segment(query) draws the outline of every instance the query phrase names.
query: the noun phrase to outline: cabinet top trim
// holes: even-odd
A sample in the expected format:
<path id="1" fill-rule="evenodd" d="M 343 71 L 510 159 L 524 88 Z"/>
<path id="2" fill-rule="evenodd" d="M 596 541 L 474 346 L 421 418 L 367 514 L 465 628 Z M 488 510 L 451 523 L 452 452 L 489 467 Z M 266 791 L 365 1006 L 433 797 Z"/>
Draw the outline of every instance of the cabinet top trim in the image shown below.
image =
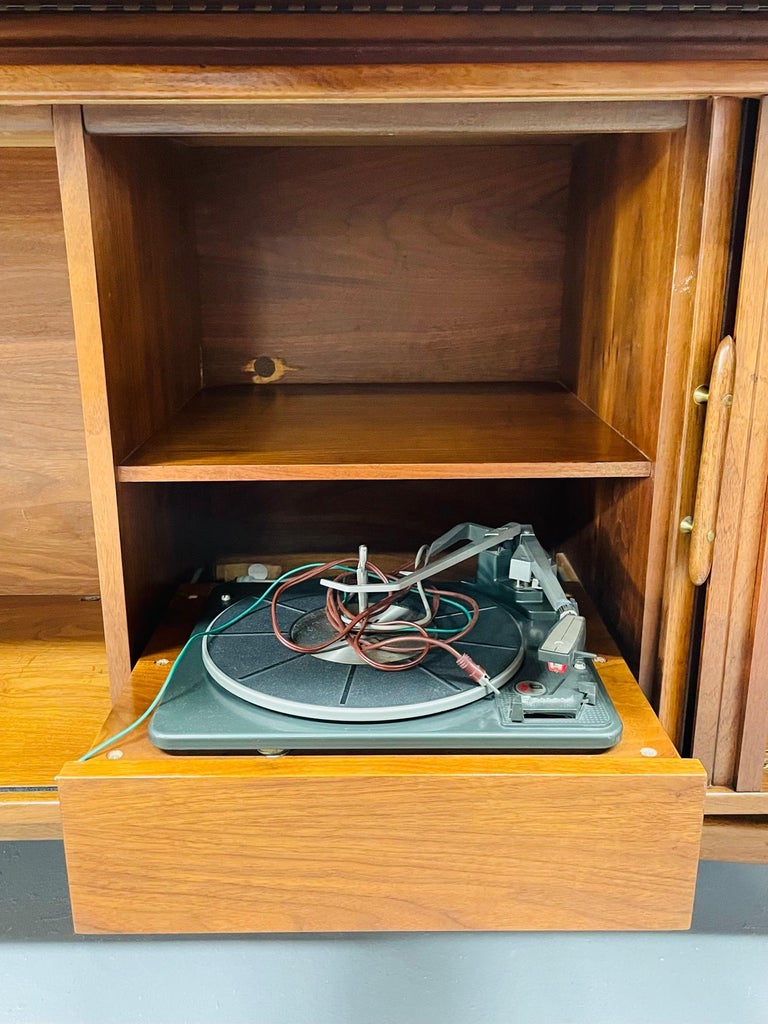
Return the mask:
<path id="1" fill-rule="evenodd" d="M 297 3 L 292 0 L 193 0 L 102 0 L 98 2 L 26 2 L 0 2 L 0 12 L 39 14 L 60 12 L 97 13 L 181 13 L 188 14 L 213 13 L 227 15 L 234 13 L 340 14 L 425 15 L 438 16 L 442 14 L 555 14 L 559 16 L 570 14 L 610 15 L 631 13 L 675 13 L 690 12 L 692 4 L 664 2 L 656 3 L 625 2 L 621 3 L 556 3 L 545 0 L 431 0 L 363 0 L 303 0 Z M 726 1 L 715 3 L 695 3 L 696 14 L 753 13 L 768 10 L 767 2 L 736 3 Z"/>
<path id="2" fill-rule="evenodd" d="M 172 101 L 179 104 L 188 100 L 253 104 L 278 100 L 289 103 L 471 101 L 565 98 L 591 100 L 664 99 L 703 99 L 713 95 L 754 96 L 768 95 L 768 62 L 742 61 L 672 63 L 663 61 L 643 63 L 585 63 L 349 65 L 255 66 L 240 68 L 222 66 L 76 65 L 0 65 L 0 102 L 75 103 Z"/>

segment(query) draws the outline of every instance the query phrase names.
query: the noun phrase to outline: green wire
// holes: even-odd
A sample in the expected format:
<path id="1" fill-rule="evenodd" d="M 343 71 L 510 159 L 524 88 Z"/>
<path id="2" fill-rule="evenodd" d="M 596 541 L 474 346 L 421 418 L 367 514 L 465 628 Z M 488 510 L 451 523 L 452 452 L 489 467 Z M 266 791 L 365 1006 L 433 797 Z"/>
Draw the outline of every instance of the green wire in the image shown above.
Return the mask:
<path id="1" fill-rule="evenodd" d="M 279 577 L 256 599 L 243 611 L 220 626 L 198 632 L 191 635 L 181 649 L 163 683 L 149 706 L 140 716 L 124 729 L 103 741 L 78 759 L 81 763 L 89 760 L 133 731 L 145 721 L 158 706 L 168 688 L 181 661 L 193 642 L 209 635 L 213 635 L 230 628 L 254 611 L 280 583 L 296 574 L 312 568 L 317 568 L 326 563 L 311 563 L 285 572 Z M 441 598 L 441 602 L 450 604 L 463 611 L 469 622 L 472 617 L 470 611 L 458 602 L 447 598 Z M 460 632 L 459 629 L 429 629 L 428 633 L 441 634 Z M 356 570 L 343 566 L 335 566 L 334 569 L 351 572 Z"/>
<path id="2" fill-rule="evenodd" d="M 232 626 L 255 610 L 275 588 L 279 584 L 289 577 L 307 569 L 319 567 L 325 563 L 312 563 L 286 572 L 277 579 L 254 601 L 242 612 L 232 619 L 220 626 L 195 633 L 188 639 L 181 649 L 161 687 L 149 706 L 138 718 L 124 729 L 103 741 L 79 758 L 80 762 L 88 761 L 108 747 L 122 739 L 145 721 L 157 707 L 171 682 L 178 667 L 187 651 L 193 642 L 206 636 L 218 633 Z M 335 567 L 345 569 L 347 567 Z"/>
<path id="3" fill-rule="evenodd" d="M 450 604 L 464 613 L 468 622 L 472 622 L 472 614 L 468 608 L 456 601 L 449 598 L 441 597 L 440 603 Z M 431 634 L 454 634 L 459 632 L 465 627 L 462 623 L 462 626 L 451 629 L 446 629 L 432 628 L 426 630 Z"/>

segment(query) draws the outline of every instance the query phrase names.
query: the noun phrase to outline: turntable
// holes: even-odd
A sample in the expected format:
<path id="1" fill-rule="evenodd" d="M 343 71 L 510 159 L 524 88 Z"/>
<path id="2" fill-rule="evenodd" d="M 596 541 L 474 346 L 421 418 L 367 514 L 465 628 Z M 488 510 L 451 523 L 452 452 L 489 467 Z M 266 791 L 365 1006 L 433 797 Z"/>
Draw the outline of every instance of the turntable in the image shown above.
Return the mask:
<path id="1" fill-rule="evenodd" d="M 530 526 L 512 523 L 495 530 L 465 522 L 420 550 L 413 562 L 388 575 L 369 562 L 365 546 L 346 564 L 325 563 L 290 571 L 271 584 L 239 582 L 217 588 L 169 678 L 148 730 L 153 743 L 166 751 L 255 752 L 272 755 L 301 750 L 583 751 L 608 749 L 621 739 L 621 723 L 585 646 L 585 622 L 572 598 L 565 594 L 553 566 Z M 456 572 L 474 560 L 474 575 Z"/>

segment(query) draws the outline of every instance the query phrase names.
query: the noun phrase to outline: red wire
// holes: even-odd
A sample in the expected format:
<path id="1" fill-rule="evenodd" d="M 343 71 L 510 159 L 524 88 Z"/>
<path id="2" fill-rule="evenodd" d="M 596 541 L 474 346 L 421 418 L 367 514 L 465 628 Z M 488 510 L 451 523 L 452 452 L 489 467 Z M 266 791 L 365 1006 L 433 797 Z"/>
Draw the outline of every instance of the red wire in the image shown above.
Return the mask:
<path id="1" fill-rule="evenodd" d="M 391 672 L 404 671 L 419 665 L 432 649 L 444 649 L 458 661 L 465 657 L 449 643 L 429 635 L 422 625 L 404 620 L 393 620 L 385 625 L 396 631 L 398 627 L 409 629 L 409 635 L 381 637 L 366 631 L 398 598 L 398 592 L 391 592 L 361 611 L 354 613 L 345 604 L 341 591 L 329 588 L 326 597 L 325 611 L 328 621 L 334 632 L 328 640 L 313 646 L 305 646 L 292 641 L 281 631 L 277 619 L 277 608 L 281 597 L 292 587 L 329 573 L 335 568 L 336 562 L 328 562 L 321 566 L 307 571 L 282 583 L 273 594 L 271 609 L 272 626 L 276 637 L 281 644 L 298 653 L 315 654 L 344 640 L 364 662 L 379 670 Z M 432 598 L 432 616 L 436 614 L 442 597 L 457 598 L 469 606 L 471 614 L 466 626 L 451 638 L 454 642 L 469 633 L 476 623 L 479 615 L 479 605 L 470 597 L 463 593 L 429 587 L 425 588 Z M 369 656 L 370 651 L 416 654 L 414 658 L 393 664 L 378 661 Z M 370 562 L 366 569 L 383 582 L 396 582 L 395 577 L 387 575 Z M 354 573 L 344 572 L 334 578 L 341 583 L 354 579 Z M 400 572 L 414 571 L 414 563 L 410 562 Z"/>

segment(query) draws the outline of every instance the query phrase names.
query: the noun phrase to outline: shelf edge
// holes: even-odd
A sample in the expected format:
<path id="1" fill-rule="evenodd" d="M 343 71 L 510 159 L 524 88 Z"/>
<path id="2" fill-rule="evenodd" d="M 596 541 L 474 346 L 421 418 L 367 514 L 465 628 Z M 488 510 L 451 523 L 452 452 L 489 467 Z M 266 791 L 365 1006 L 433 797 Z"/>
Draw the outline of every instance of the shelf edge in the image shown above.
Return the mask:
<path id="1" fill-rule="evenodd" d="M 276 463 L 268 465 L 242 464 L 190 464 L 122 465 L 117 468 L 117 479 L 122 483 L 244 481 L 294 480 L 362 480 L 465 479 L 646 478 L 651 475 L 652 465 L 650 461 L 591 463 L 584 462 L 564 463 L 464 463 L 448 464 L 424 463 L 375 465 L 369 464 L 336 465 L 307 463 L 299 466 Z"/>

